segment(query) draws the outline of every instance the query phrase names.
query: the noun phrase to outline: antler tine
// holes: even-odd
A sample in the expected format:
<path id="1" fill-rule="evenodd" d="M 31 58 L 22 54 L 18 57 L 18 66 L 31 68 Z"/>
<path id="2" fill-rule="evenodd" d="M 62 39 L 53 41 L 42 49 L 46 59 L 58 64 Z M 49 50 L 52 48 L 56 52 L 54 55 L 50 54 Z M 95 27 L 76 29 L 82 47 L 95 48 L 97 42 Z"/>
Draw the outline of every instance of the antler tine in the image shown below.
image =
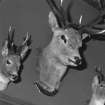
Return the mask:
<path id="1" fill-rule="evenodd" d="M 101 19 L 97 20 L 98 21 L 94 23 L 93 21 L 93 24 L 87 25 L 83 27 L 82 25 L 82 28 L 80 28 L 81 33 L 82 32 L 86 32 L 90 34 L 92 35 L 90 36 L 96 36 L 102 34 L 100 35 L 105 35 L 105 23 L 101 24 L 98 23 L 102 23 L 103 20 L 99 20 Z"/>
<path id="2" fill-rule="evenodd" d="M 15 31 L 15 28 L 12 29 L 12 26 L 10 26 L 8 32 L 8 41 L 12 44 L 13 44 Z"/>
<path id="3" fill-rule="evenodd" d="M 24 58 L 27 56 L 27 52 L 31 50 L 31 45 L 30 47 L 32 40 L 31 39 L 31 35 L 27 32 L 26 38 L 25 36 L 23 43 L 22 42 L 22 46 L 21 44 L 17 49 L 18 54 L 20 55 L 22 61 L 23 60 L 24 62 Z"/>
<path id="4" fill-rule="evenodd" d="M 70 10 L 72 7 L 74 2 L 72 1 L 71 0 L 66 10 L 67 12 L 67 21 L 70 23 L 74 22 L 73 21 L 72 17 L 71 16 Z"/>
<path id="5" fill-rule="evenodd" d="M 99 34 L 104 35 L 105 35 L 105 13 L 103 13 L 101 12 L 94 20 L 85 25 L 80 26 L 79 29 L 80 32 L 86 32 L 90 34 L 92 35 L 90 36 L 101 35 Z"/>
<path id="6" fill-rule="evenodd" d="M 105 1 L 103 0 L 82 0 L 84 1 L 88 4 L 91 5 L 91 6 L 99 11 L 101 11 L 105 9 Z"/>
<path id="7" fill-rule="evenodd" d="M 62 7 L 63 1 L 64 0 L 60 0 L 60 3 Z"/>
<path id="8" fill-rule="evenodd" d="M 24 42 L 22 43 L 23 47 L 25 45 L 29 46 L 31 43 L 31 35 L 27 32 L 25 39 L 24 37 Z"/>
<path id="9" fill-rule="evenodd" d="M 81 33 L 82 32 L 88 32 L 92 35 L 90 36 L 94 35 L 105 34 L 105 28 L 104 30 L 105 24 L 105 14 L 103 10 L 105 9 L 105 1 L 103 0 L 97 0 L 91 1 L 93 0 L 89 1 L 90 0 L 86 1 L 88 0 L 83 0 L 85 1 L 89 4 L 91 5 L 99 11 L 99 14 L 94 20 L 83 26 L 80 26 L 79 28 Z M 102 29 L 103 24 L 104 26 Z"/>
<path id="10" fill-rule="evenodd" d="M 102 73 L 102 67 L 95 67 L 95 72 L 98 73 Z"/>
<path id="11" fill-rule="evenodd" d="M 105 5 L 105 1 L 103 0 L 97 0 L 98 3 L 101 11 L 105 9 L 105 7 L 104 7 Z"/>
<path id="12" fill-rule="evenodd" d="M 102 67 L 96 67 L 95 70 L 96 74 L 97 73 L 99 80 L 99 82 L 101 82 L 105 80 L 105 77 L 102 72 Z"/>
<path id="13" fill-rule="evenodd" d="M 27 32 L 26 37 L 25 35 L 24 40 L 22 44 L 23 45 L 18 46 L 17 51 L 20 55 L 21 51 L 25 48 L 23 47 L 28 47 L 26 48 L 30 49 L 30 45 L 32 41 L 31 39 L 31 35 Z"/>
<path id="14" fill-rule="evenodd" d="M 8 32 L 8 39 L 7 39 L 9 43 L 11 42 L 10 35 L 11 30 L 11 26 L 10 25 Z"/>
<path id="15" fill-rule="evenodd" d="M 66 22 L 65 24 L 65 14 L 61 4 L 58 6 L 56 4 L 54 0 L 46 0 L 49 6 L 53 12 L 56 17 L 57 17 L 59 25 L 62 27 L 65 26 Z"/>
<path id="16" fill-rule="evenodd" d="M 99 8 L 98 10 L 100 11 L 100 12 L 105 10 L 105 0 L 96 0 L 97 4 L 98 2 Z"/>

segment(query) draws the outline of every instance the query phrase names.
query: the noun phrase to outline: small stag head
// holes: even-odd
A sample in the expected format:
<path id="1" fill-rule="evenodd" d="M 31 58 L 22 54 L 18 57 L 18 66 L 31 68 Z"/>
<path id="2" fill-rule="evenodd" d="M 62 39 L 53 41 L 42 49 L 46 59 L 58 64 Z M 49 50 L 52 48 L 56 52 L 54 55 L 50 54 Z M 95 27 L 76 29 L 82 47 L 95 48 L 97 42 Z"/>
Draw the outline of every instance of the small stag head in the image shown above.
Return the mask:
<path id="1" fill-rule="evenodd" d="M 14 35 L 15 29 L 12 29 L 10 26 L 8 34 L 8 38 L 4 41 L 2 46 L 0 58 L 0 89 L 1 91 L 5 89 L 6 87 L 7 89 L 8 83 L 13 82 L 15 82 L 19 77 L 19 71 L 25 58 L 26 58 L 26 56 L 31 47 L 30 48 L 31 40 L 31 36 L 27 34 L 26 37 L 25 37 L 23 42 L 22 45 L 18 46 L 14 43 Z"/>
<path id="2" fill-rule="evenodd" d="M 104 105 L 105 103 L 105 77 L 102 72 L 102 68 L 100 67 L 97 68 L 97 66 L 95 70 L 96 72 L 97 73 L 93 79 L 92 84 L 92 97 L 89 105 Z"/>

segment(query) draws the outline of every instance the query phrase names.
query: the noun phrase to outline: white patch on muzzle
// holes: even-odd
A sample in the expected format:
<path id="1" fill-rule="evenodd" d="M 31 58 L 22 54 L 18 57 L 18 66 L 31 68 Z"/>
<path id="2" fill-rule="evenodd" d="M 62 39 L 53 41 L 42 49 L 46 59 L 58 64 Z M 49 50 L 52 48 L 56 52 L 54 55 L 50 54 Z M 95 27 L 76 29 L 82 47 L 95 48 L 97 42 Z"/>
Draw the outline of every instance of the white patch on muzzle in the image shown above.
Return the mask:
<path id="1" fill-rule="evenodd" d="M 69 64 L 72 66 L 76 67 L 78 65 L 76 64 L 75 63 L 71 61 Z"/>
<path id="2" fill-rule="evenodd" d="M 0 74 L 0 91 L 2 91 L 6 89 L 8 85 L 9 81 L 10 83 L 9 79 Z"/>

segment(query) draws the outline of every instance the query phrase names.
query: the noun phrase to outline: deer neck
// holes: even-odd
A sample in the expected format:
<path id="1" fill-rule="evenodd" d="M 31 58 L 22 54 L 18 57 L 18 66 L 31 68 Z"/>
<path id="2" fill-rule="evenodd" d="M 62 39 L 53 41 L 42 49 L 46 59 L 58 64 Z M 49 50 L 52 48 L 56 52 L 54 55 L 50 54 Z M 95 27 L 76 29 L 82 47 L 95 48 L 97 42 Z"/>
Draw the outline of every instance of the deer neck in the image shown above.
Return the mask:
<path id="1" fill-rule="evenodd" d="M 95 95 L 94 94 L 89 104 L 90 105 L 104 105 L 105 104 L 105 100 L 100 98 L 101 99 L 97 99 Z"/>

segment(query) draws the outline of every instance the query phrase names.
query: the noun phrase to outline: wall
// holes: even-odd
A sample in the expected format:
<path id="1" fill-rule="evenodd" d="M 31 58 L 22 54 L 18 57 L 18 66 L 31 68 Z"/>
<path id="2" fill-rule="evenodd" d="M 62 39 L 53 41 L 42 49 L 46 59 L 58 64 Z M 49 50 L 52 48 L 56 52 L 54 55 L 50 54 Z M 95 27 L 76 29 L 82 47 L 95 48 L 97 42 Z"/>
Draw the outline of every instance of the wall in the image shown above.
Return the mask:
<path id="1" fill-rule="evenodd" d="M 34 55 L 36 50 L 34 49 L 39 46 L 44 47 L 48 44 L 51 39 L 52 35 L 51 36 L 51 31 L 48 25 L 48 13 L 50 9 L 45 1 L 46 0 L 3 0 L 0 9 L 0 39 L 1 41 L 6 37 L 8 28 L 11 24 L 15 26 L 16 28 L 16 42 L 18 43 L 25 34 L 27 31 L 32 35 L 33 41 L 33 50 L 31 54 L 24 64 L 24 69 L 23 69 L 21 77 L 22 77 L 22 81 L 20 83 L 16 84 L 10 84 L 8 88 L 8 89 L 3 92 L 4 93 L 10 96 L 16 97 L 25 101 L 27 101 L 37 105 L 85 105 L 88 99 L 90 98 L 91 94 L 91 83 L 94 73 L 94 66 L 102 64 L 105 65 L 105 58 L 104 60 L 105 52 L 105 42 L 95 41 L 93 40 L 87 43 L 87 48 L 84 52 L 84 55 L 86 59 L 88 65 L 87 68 L 82 71 L 70 70 L 69 71 L 67 75 L 64 79 L 61 86 L 59 93 L 54 97 L 49 97 L 39 93 L 37 89 L 33 84 L 37 77 L 35 73 L 35 65 L 34 63 L 35 59 Z M 81 14 L 83 14 L 83 20 L 82 24 L 84 24 L 92 20 L 96 17 L 97 13 L 97 11 L 96 10 L 92 8 L 81 0 L 74 0 L 75 2 L 73 7 L 71 11 L 72 16 L 74 21 L 77 22 Z M 65 5 L 67 4 L 65 0 Z M 66 1 L 69 2 L 69 0 Z"/>

